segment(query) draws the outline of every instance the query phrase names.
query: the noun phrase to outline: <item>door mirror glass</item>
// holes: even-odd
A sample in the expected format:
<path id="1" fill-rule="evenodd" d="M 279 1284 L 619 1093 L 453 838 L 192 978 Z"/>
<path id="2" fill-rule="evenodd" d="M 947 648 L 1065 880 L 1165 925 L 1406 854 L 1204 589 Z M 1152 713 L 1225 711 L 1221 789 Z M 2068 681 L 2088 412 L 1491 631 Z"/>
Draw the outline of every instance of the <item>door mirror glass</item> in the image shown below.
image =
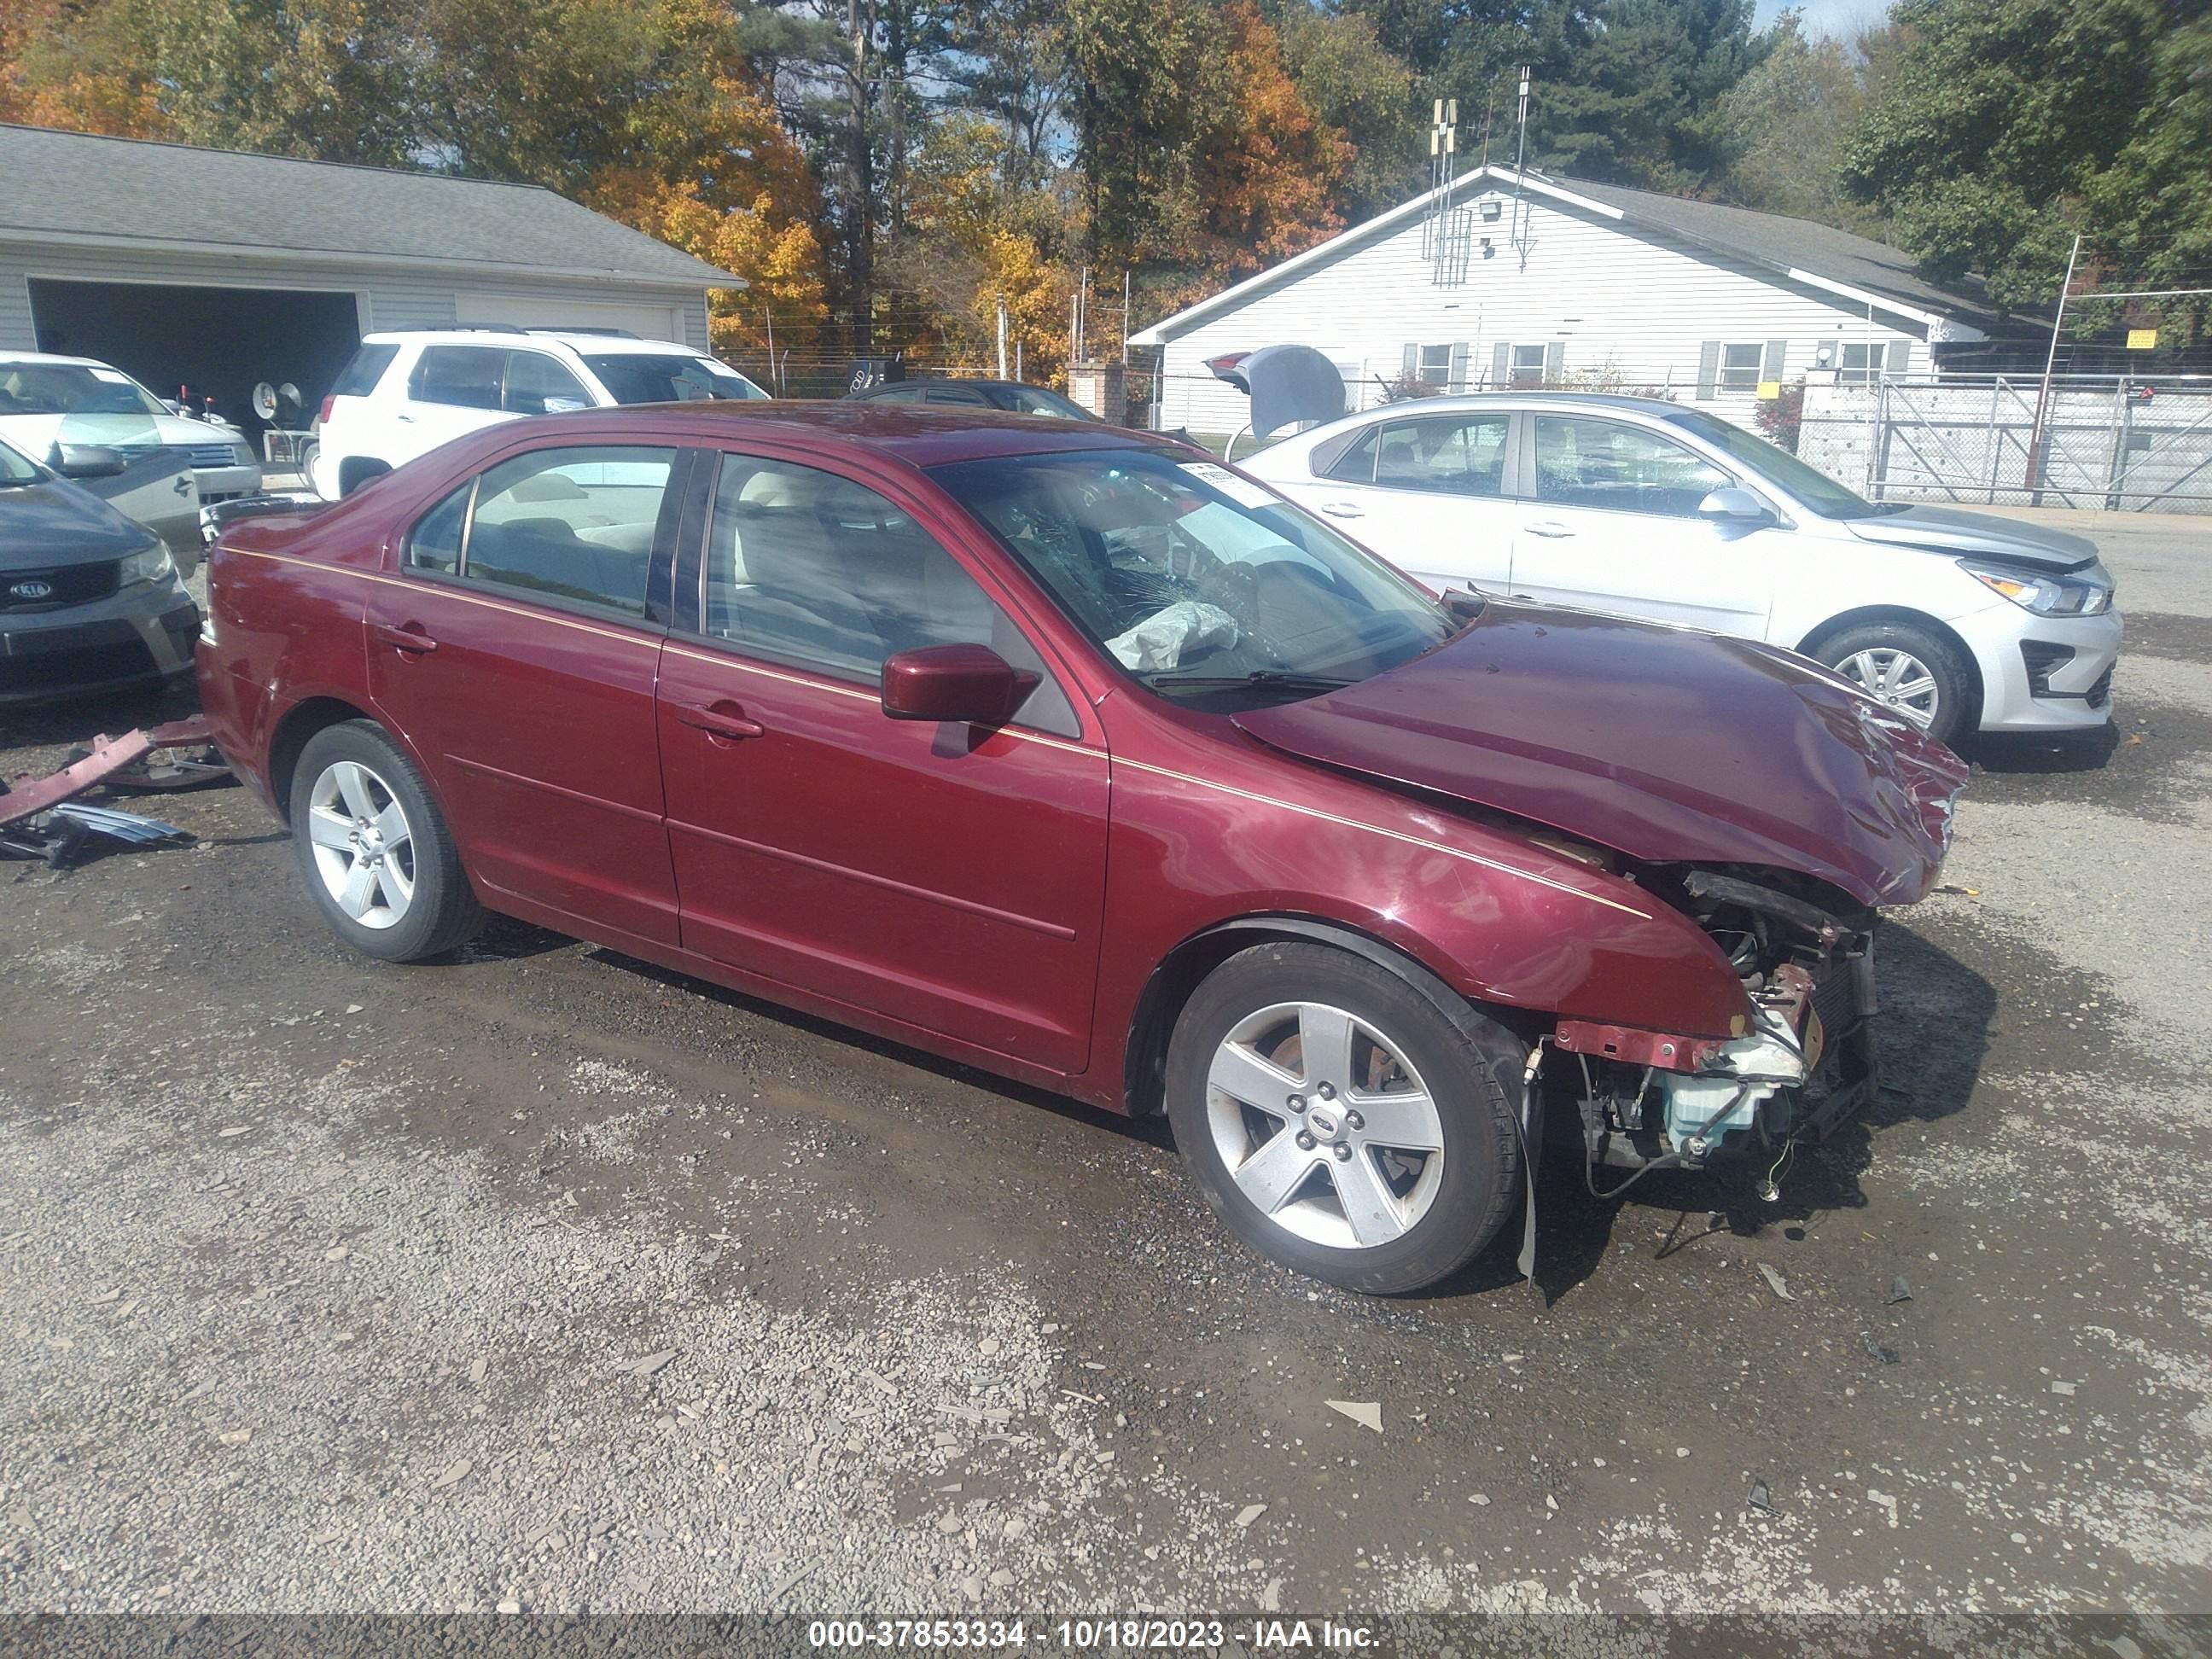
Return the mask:
<path id="1" fill-rule="evenodd" d="M 127 460 L 118 450 L 100 445 L 56 445 L 54 470 L 65 478 L 80 479 L 115 477 L 126 471 Z"/>
<path id="2" fill-rule="evenodd" d="M 1036 673 L 1015 669 L 989 647 L 978 644 L 953 644 L 912 648 L 892 654 L 883 663 L 881 699 L 884 713 L 892 719 L 933 721 L 957 721 L 983 726 L 1000 726 L 1009 720 L 1040 681 Z"/>
<path id="3" fill-rule="evenodd" d="M 1741 526 L 1771 522 L 1773 516 L 1770 510 L 1747 490 L 1735 487 L 1723 487 L 1707 493 L 1698 504 L 1698 515 L 1707 521 L 1721 525 Z"/>

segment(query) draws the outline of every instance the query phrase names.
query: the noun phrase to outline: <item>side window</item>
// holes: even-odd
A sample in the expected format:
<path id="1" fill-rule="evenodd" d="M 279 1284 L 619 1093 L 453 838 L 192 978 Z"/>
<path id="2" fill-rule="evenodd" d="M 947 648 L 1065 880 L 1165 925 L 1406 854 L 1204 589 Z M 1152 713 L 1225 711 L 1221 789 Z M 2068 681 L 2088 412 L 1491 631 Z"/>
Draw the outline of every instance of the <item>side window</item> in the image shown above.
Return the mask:
<path id="1" fill-rule="evenodd" d="M 704 631 L 747 653 L 857 684 L 878 685 L 884 659 L 901 650 L 952 643 L 987 644 L 1013 665 L 1038 674 L 1040 683 L 1016 719 L 1025 725 L 1074 737 L 1081 730 L 1066 698 L 1029 640 L 944 548 L 900 507 L 869 489 L 836 475 L 787 462 L 726 454 L 722 459 L 705 566 Z"/>
<path id="2" fill-rule="evenodd" d="M 676 451 L 668 448 L 582 446 L 534 451 L 501 462 L 477 480 L 474 511 L 470 516 L 462 570 L 465 579 L 556 600 L 615 611 L 631 619 L 644 617 L 650 565 Z"/>
<path id="3" fill-rule="evenodd" d="M 539 351 L 514 350 L 507 355 L 503 404 L 506 411 L 523 415 L 538 415 L 592 408 L 592 401 L 578 380 L 558 361 Z"/>
<path id="4" fill-rule="evenodd" d="M 501 387 L 506 353 L 501 349 L 477 347 L 434 346 L 424 349 L 410 379 L 410 393 L 416 401 L 494 410 L 501 409 Z"/>
<path id="5" fill-rule="evenodd" d="M 1539 416 L 1534 428 L 1538 498 L 1556 504 L 1680 518 L 1693 517 L 1704 495 L 1734 482 L 1726 473 L 1680 446 L 1641 428 L 1604 421 Z"/>
<path id="6" fill-rule="evenodd" d="M 872 392 L 866 401 L 903 404 L 921 402 L 927 389 L 924 385 L 918 383 L 897 385 L 887 390 Z"/>
<path id="7" fill-rule="evenodd" d="M 1325 464 L 1316 475 L 1334 481 L 1356 483 L 1375 483 L 1379 428 L 1370 428 L 1353 442 Z"/>
<path id="8" fill-rule="evenodd" d="M 981 393 L 971 388 L 951 386 L 931 386 L 927 392 L 925 402 L 933 404 L 953 404 L 968 406 L 986 405 L 988 401 Z"/>
<path id="9" fill-rule="evenodd" d="M 447 496 L 414 525 L 406 538 L 404 562 L 408 567 L 453 576 L 459 573 L 464 538 L 476 481 L 469 481 Z"/>
<path id="10" fill-rule="evenodd" d="M 1509 415 L 1501 411 L 1468 416 L 1433 416 L 1386 424 L 1380 429 L 1374 482 L 1382 487 L 1490 497 L 1502 495 Z"/>

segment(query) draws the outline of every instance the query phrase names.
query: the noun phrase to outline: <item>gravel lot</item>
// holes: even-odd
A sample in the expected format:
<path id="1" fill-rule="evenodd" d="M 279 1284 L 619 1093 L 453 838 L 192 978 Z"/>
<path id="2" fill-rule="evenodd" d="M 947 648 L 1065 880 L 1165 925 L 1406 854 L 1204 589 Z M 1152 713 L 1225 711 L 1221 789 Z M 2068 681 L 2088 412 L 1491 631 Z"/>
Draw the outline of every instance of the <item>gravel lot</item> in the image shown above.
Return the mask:
<path id="1" fill-rule="evenodd" d="M 2212 933 L 2212 520 L 2097 519 L 2130 619 L 2113 741 L 2090 754 L 2019 744 L 1982 753 L 1943 893 L 1885 936 L 1884 1095 L 1760 1204 L 1746 1177 L 1654 1176 L 1620 1205 L 1592 1202 L 1569 1170 L 1545 1188 L 1540 1295 L 1517 1284 L 1506 1242 L 1439 1294 L 1381 1303 L 1315 1287 L 1241 1254 L 1209 1224 L 1159 1126 L 1121 1123 L 511 923 L 450 965 L 387 969 L 341 952 L 301 892 L 276 828 L 236 788 L 169 798 L 151 807 L 198 833 L 195 848 L 103 859 L 69 873 L 0 867 L 0 1611 L 1410 1609 L 2190 1612 L 2212 1609 L 2212 1226 L 2205 1205 Z M 46 768 L 70 742 L 176 711 L 173 702 L 0 717 L 0 775 Z M 1328 1403 L 1375 1402 L 1380 1433 Z"/>

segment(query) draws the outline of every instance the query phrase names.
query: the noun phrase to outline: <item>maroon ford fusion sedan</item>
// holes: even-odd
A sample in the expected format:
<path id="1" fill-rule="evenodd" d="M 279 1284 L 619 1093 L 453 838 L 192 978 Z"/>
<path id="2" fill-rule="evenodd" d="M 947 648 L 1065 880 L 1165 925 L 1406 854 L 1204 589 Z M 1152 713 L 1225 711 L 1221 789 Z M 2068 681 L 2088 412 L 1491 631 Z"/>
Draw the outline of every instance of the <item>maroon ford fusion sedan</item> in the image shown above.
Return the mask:
<path id="1" fill-rule="evenodd" d="M 1046 419 L 844 404 L 716 404 L 578 413 L 499 426 L 434 451 L 333 507 L 234 524 L 216 548 L 198 677 L 222 750 L 291 827 L 307 890 L 347 944 L 391 961 L 449 951 L 493 909 L 1121 1112 L 1165 1112 L 1200 1189 L 1234 1233 L 1276 1260 L 1339 1285 L 1382 1293 L 1428 1285 L 1469 1259 L 1512 1212 L 1543 1145 L 1622 1172 L 1771 1154 L 1830 1127 L 1868 1093 L 1875 913 L 1920 897 L 1937 872 L 1962 768 L 1843 680 L 1789 653 L 1709 635 L 1458 592 L 1440 600 L 1251 480 L 1177 443 Z"/>

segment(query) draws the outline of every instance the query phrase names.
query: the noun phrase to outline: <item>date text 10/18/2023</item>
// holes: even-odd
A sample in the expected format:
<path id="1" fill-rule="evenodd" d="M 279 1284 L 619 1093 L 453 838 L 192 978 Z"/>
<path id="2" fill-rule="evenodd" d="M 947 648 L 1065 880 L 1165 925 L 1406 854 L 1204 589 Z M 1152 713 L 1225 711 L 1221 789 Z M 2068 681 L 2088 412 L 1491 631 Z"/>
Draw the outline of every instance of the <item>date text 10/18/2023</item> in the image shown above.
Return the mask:
<path id="1" fill-rule="evenodd" d="M 1356 1651 L 1371 1647 L 1376 1634 L 1368 1626 L 1326 1620 L 1269 1619 L 1235 1621 L 1218 1619 L 1078 1619 L 1041 1622 L 973 1619 L 813 1620 L 807 1626 L 808 1642 L 817 1649 L 1004 1650 L 1036 1644 L 1077 1651 L 1204 1651 L 1237 1642 L 1251 1650 Z"/>

